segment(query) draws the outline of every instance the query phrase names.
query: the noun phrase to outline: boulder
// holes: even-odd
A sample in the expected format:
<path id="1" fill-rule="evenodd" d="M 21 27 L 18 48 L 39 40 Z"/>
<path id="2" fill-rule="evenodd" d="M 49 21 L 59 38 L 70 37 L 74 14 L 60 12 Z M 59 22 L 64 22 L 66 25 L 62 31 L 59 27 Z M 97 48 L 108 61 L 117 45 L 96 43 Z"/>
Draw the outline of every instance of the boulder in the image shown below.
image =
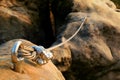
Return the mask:
<path id="1" fill-rule="evenodd" d="M 44 46 L 47 45 L 46 47 L 51 45 L 51 44 L 54 40 L 54 39 L 50 22 L 49 11 L 49 4 L 47 0 L 40 1 L 36 0 L 1 0 L 0 3 L 0 33 L 1 35 L 0 40 L 0 44 L 9 40 L 14 39 L 21 38 L 26 39 L 33 42 L 34 43 L 44 45 Z M 50 41 L 47 40 L 49 39 Z"/>
<path id="2" fill-rule="evenodd" d="M 56 49 L 52 50 L 53 56 L 52 62 L 54 63 L 59 70 L 63 72 L 68 70 L 70 68 L 72 59 L 71 54 L 70 48 L 65 46 L 60 46 L 62 47 L 54 48 Z"/>
<path id="3" fill-rule="evenodd" d="M 71 51 L 71 58 L 72 60 L 71 65 L 65 73 L 65 71 L 63 72 L 67 80 L 91 80 L 102 80 L 106 79 L 111 80 L 110 77 L 115 80 L 119 79 L 119 71 L 120 47 L 119 45 L 120 41 L 120 25 L 120 13 L 116 11 L 116 7 L 114 3 L 109 0 L 72 0 L 73 6 L 72 5 L 72 10 L 65 19 L 66 20 L 65 23 L 61 23 L 64 25 L 62 26 L 56 27 L 58 30 L 58 38 L 56 42 L 54 43 L 60 43 L 60 39 L 62 43 L 63 42 L 62 39 L 63 37 L 66 40 L 74 34 L 77 29 L 78 29 L 82 22 L 84 17 L 87 17 L 87 19 L 81 30 L 79 32 L 70 42 L 64 45 L 70 46 L 69 47 L 69 48 Z M 117 72 L 115 71 L 113 70 L 117 70 Z M 109 76 L 112 75 L 113 73 L 113 76 Z M 69 5 L 69 0 L 68 3 Z M 67 54 L 69 53 L 64 53 Z"/>
<path id="4" fill-rule="evenodd" d="M 15 42 L 20 40 L 21 41 L 27 46 L 29 46 L 29 47 L 34 45 L 34 44 L 26 40 L 20 39 L 14 39 L 16 40 L 12 40 L 5 43 L 1 45 L 0 46 L 0 73 L 1 71 L 0 75 L 0 79 L 3 80 L 65 80 L 61 73 L 50 60 L 47 64 L 41 65 L 36 64 L 29 61 L 25 61 L 20 64 L 22 66 L 20 66 L 22 69 L 21 68 L 22 72 L 23 73 L 21 73 L 14 71 L 13 67 L 14 67 L 12 62 L 11 61 L 11 49 L 13 46 L 13 45 Z"/>

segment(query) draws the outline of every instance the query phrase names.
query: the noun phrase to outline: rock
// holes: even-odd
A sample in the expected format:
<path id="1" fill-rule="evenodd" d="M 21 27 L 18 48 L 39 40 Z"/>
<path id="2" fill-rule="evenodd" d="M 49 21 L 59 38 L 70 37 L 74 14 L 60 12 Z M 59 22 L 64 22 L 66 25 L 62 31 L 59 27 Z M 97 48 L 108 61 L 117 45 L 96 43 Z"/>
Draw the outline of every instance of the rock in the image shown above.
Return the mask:
<path id="1" fill-rule="evenodd" d="M 21 68 L 22 66 L 23 73 L 19 73 L 14 71 L 13 68 L 13 63 L 11 61 L 11 49 L 13 45 L 16 41 L 21 40 L 25 45 L 29 46 L 33 46 L 34 44 L 26 40 L 17 39 L 9 41 L 4 44 L 0 45 L 0 73 L 1 71 L 0 75 L 0 79 L 3 80 L 65 80 L 61 73 L 54 65 L 50 60 L 47 64 L 43 65 L 38 65 L 34 63 L 26 61 L 23 63 L 21 63 Z"/>
<path id="2" fill-rule="evenodd" d="M 107 79 L 109 79 L 109 74 L 113 73 L 115 76 L 112 77 L 112 79 L 116 79 L 117 73 L 114 73 L 114 70 L 119 70 L 119 67 L 116 67 L 116 63 L 117 65 L 119 61 L 120 48 L 119 44 L 120 34 L 120 26 L 119 28 L 120 22 L 119 24 L 120 18 L 120 13 L 118 12 L 116 12 L 116 7 L 111 1 L 107 0 L 97 1 L 99 0 L 84 0 L 86 1 L 80 0 L 73 0 L 73 4 L 72 9 L 74 12 L 71 12 L 66 18 L 66 20 L 63 26 L 59 26 L 58 28 L 57 26 L 59 35 L 58 36 L 58 44 L 63 37 L 67 40 L 69 37 L 73 35 L 80 25 L 81 24 L 84 17 L 87 16 L 87 20 L 77 35 L 68 43 L 66 45 L 70 47 L 71 53 L 72 62 L 70 68 L 65 72 L 65 76 L 67 80 L 80 80 L 78 79 L 85 80 L 102 80 L 103 76 L 104 77 Z"/>
<path id="3" fill-rule="evenodd" d="M 40 44 L 45 46 L 46 45 L 50 46 L 54 39 L 50 22 L 49 11 L 49 4 L 47 0 L 40 1 L 36 0 L 1 0 L 0 3 L 0 33 L 1 35 L 0 40 L 0 44 L 9 40 L 13 39 L 22 38 L 32 41 L 33 43 Z M 50 41 L 47 40 L 49 39 Z"/>
<path id="4" fill-rule="evenodd" d="M 117 8 L 120 8 L 120 1 L 118 0 L 110 0 L 112 1 L 116 4 Z"/>
<path id="5" fill-rule="evenodd" d="M 69 47 L 62 46 L 62 47 L 57 48 L 53 50 L 52 49 L 53 56 L 54 54 L 52 61 L 57 67 L 59 70 L 63 72 L 68 70 L 70 68 L 72 59 L 71 55 L 71 51 L 70 51 Z"/>

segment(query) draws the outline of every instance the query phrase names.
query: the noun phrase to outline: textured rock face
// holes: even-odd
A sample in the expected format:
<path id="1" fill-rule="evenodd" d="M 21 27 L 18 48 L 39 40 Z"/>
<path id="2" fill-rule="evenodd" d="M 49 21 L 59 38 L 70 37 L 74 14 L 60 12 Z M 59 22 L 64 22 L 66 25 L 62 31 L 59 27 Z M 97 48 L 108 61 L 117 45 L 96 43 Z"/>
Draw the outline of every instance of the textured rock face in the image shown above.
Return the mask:
<path id="1" fill-rule="evenodd" d="M 0 43 L 2 43 L 12 39 L 20 38 L 24 38 L 29 40 L 35 43 L 38 43 L 44 45 L 48 44 L 49 46 L 53 41 L 53 36 L 52 29 L 50 24 L 49 11 L 49 4 L 47 0 L 37 1 L 39 0 L 1 0 L 0 3 L 0 32 L 1 36 L 0 39 Z M 47 40 L 49 39 L 50 41 Z"/>
<path id="2" fill-rule="evenodd" d="M 54 56 L 53 61 L 56 65 L 63 73 L 65 76 L 67 80 L 104 80 L 108 79 L 109 80 L 113 79 L 116 80 L 120 79 L 119 76 L 119 71 L 120 45 L 119 47 L 120 39 L 120 14 L 113 2 L 109 0 L 55 0 L 50 0 L 51 5 L 51 9 L 53 13 L 55 21 L 55 29 L 57 37 L 57 40 L 53 45 L 57 44 L 64 41 L 62 38 L 67 39 L 74 34 L 74 33 L 78 28 L 82 22 L 83 17 L 87 16 L 87 20 L 83 26 L 81 30 L 70 42 L 63 46 L 55 49 L 54 51 L 53 49 Z M 38 43 L 43 45 L 45 43 L 50 44 L 52 40 L 53 41 L 51 29 L 50 27 L 46 27 L 50 25 L 49 16 L 49 5 L 48 0 L 44 0 L 40 1 L 36 0 L 1 0 L 0 3 L 0 32 L 1 36 L 0 41 L 1 43 L 14 38 L 25 38 L 34 42 L 38 41 Z M 29 73 L 29 69 L 25 71 Z M 4 54 L 8 52 L 3 53 Z M 45 29 L 47 28 L 48 30 Z"/>
<path id="3" fill-rule="evenodd" d="M 67 45 L 70 46 L 70 49 L 72 53 L 72 62 L 71 66 L 67 72 L 64 72 L 68 74 L 67 75 L 65 74 L 67 80 L 80 80 L 78 79 L 85 80 L 102 80 L 106 78 L 106 79 L 111 80 L 110 77 L 111 74 L 115 74 L 111 78 L 116 80 L 119 79 L 119 72 L 116 73 L 114 70 L 119 70 L 118 64 L 119 62 L 120 48 L 119 44 L 120 34 L 120 22 L 119 24 L 120 18 L 120 13 L 118 12 L 116 12 L 116 6 L 111 1 L 107 0 L 73 0 L 72 12 L 69 14 L 66 19 L 67 19 L 66 23 L 58 29 L 60 31 L 58 32 L 63 32 L 61 36 L 67 39 L 74 34 L 74 33 L 78 28 L 80 25 L 82 21 L 83 17 L 87 16 L 87 20 L 81 30 Z M 108 72 L 111 71 L 110 73 Z M 64 29 L 64 33 L 63 31 Z M 117 79 L 116 77 L 117 75 Z"/>
<path id="4" fill-rule="evenodd" d="M 52 62 L 56 65 L 59 70 L 63 72 L 68 70 L 70 68 L 72 59 L 71 55 L 71 51 L 70 51 L 69 47 L 62 46 L 62 47 L 57 48 L 53 50 L 52 51 L 54 56 L 53 57 Z"/>
<path id="5" fill-rule="evenodd" d="M 120 8 L 120 1 L 118 0 L 110 0 L 112 1 L 116 4 L 117 8 Z"/>
<path id="6" fill-rule="evenodd" d="M 50 60 L 47 64 L 43 65 L 39 66 L 41 65 L 35 65 L 37 64 L 27 61 L 26 61 L 23 63 L 21 63 L 21 68 L 22 66 L 23 73 L 19 73 L 14 71 L 13 68 L 13 63 L 11 61 L 11 49 L 13 45 L 15 42 L 16 41 L 20 40 L 22 39 L 15 39 L 17 40 L 12 40 L 1 45 L 0 48 L 0 73 L 1 71 L 0 75 L 0 79 L 3 80 L 65 80 L 61 73 L 54 65 Z M 22 40 L 23 42 L 24 43 L 28 46 L 33 46 L 34 44 L 26 40 Z"/>

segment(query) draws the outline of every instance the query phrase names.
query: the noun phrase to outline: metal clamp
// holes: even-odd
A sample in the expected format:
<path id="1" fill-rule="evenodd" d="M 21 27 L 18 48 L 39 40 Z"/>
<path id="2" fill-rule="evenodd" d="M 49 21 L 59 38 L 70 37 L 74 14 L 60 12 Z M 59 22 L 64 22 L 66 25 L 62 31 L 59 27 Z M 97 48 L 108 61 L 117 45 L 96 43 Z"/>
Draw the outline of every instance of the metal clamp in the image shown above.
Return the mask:
<path id="1" fill-rule="evenodd" d="M 53 54 L 49 51 L 48 51 L 42 46 L 33 46 L 33 47 L 37 53 L 36 57 L 38 58 L 35 60 L 38 64 L 44 64 L 48 62 L 48 60 L 50 60 L 53 56 Z"/>
<path id="2" fill-rule="evenodd" d="M 14 43 L 16 44 L 13 45 L 11 56 L 13 64 L 14 63 L 24 60 L 24 58 L 22 57 L 18 57 L 18 52 L 19 48 L 22 43 L 22 41 L 18 41 Z"/>
<path id="3" fill-rule="evenodd" d="M 22 44 L 22 41 L 17 41 L 14 45 L 12 49 L 12 55 L 11 53 L 12 61 L 13 63 L 20 62 L 18 61 L 22 61 L 25 59 L 23 58 L 30 59 L 35 62 L 42 65 L 43 64 L 47 63 L 53 56 L 53 54 L 42 46 L 37 46 L 29 47 L 29 49 Z"/>

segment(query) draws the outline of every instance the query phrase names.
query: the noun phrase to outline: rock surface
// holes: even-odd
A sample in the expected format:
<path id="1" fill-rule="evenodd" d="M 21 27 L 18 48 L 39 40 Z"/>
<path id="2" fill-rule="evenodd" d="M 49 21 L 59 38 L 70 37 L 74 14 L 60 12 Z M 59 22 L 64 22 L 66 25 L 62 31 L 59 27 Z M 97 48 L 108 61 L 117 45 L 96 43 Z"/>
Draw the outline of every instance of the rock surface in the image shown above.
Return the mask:
<path id="1" fill-rule="evenodd" d="M 116 8 L 116 6 L 112 1 L 108 0 L 61 0 L 49 0 L 50 2 L 47 0 L 37 1 L 39 0 L 1 0 L 0 3 L 0 32 L 1 36 L 0 39 L 0 43 L 2 43 L 15 38 L 25 38 L 35 43 L 38 43 L 44 46 L 44 44 L 51 44 L 53 41 L 53 35 L 51 31 L 49 15 L 49 6 L 51 6 L 51 10 L 53 13 L 52 17 L 53 23 L 52 22 L 53 25 L 55 21 L 55 34 L 57 37 L 57 41 L 52 45 L 55 45 L 66 40 L 71 36 L 73 35 L 80 25 L 82 23 L 83 17 L 87 16 L 87 20 L 83 26 L 81 30 L 71 41 L 63 46 L 60 47 L 53 50 L 54 56 L 53 60 L 52 60 L 59 70 L 61 70 L 66 78 L 66 80 L 116 80 L 120 79 L 120 74 L 119 70 L 120 64 L 119 60 L 120 58 L 120 25 L 120 14 L 120 10 Z M 5 53 L 9 53 L 10 52 L 2 47 L 1 47 L 0 51 L 6 51 L 1 53 L 1 55 L 5 55 Z M 27 71 L 31 77 L 31 73 L 29 73 L 29 69 L 26 69 L 26 73 Z M 3 63 L 2 65 L 8 65 L 12 66 L 11 64 L 7 64 Z M 24 64 L 29 67 L 30 65 L 28 64 Z M 6 68 L 6 67 L 2 66 L 0 67 L 2 68 Z M 5 60 L 2 57 L 1 59 Z M 9 69 L 13 72 L 10 68 Z M 38 72 L 36 75 L 39 74 Z M 5 45 L 0 45 L 3 46 Z M 36 70 L 35 73 L 37 72 Z M 8 74 L 3 74 L 6 75 Z"/>
<path id="2" fill-rule="evenodd" d="M 119 8 L 120 10 L 120 1 L 118 0 L 110 0 L 112 1 L 116 4 L 117 8 Z"/>
<path id="3" fill-rule="evenodd" d="M 13 67 L 13 63 L 11 61 L 11 49 L 13 45 L 15 42 L 16 41 L 20 40 L 22 39 L 15 39 L 17 40 L 13 40 L 6 42 L 7 43 L 1 45 L 0 48 L 0 79 L 3 80 L 65 80 L 61 73 L 54 65 L 50 60 L 47 64 L 43 65 L 41 65 L 41 66 L 31 62 L 26 61 L 28 62 L 26 62 L 22 63 L 21 68 L 22 66 L 23 73 L 19 73 L 14 71 L 13 69 L 12 71 Z M 28 41 L 24 40 L 22 40 L 24 44 L 28 46 L 33 46 L 34 44 Z"/>
<path id="4" fill-rule="evenodd" d="M 70 2 L 69 0 L 68 3 L 69 4 L 73 3 L 73 6 L 71 7 L 72 11 L 71 12 L 66 18 L 66 22 L 61 24 L 65 24 L 62 26 L 61 26 L 58 24 L 59 27 L 57 27 L 58 31 L 58 33 L 60 32 L 62 33 L 58 35 L 58 43 L 60 42 L 60 38 L 62 42 L 62 38 L 64 37 L 67 40 L 69 37 L 73 35 L 80 25 L 82 23 L 83 17 L 87 16 L 87 20 L 83 26 L 81 30 L 67 45 L 70 47 L 71 53 L 72 62 L 70 68 L 65 72 L 64 73 L 66 77 L 67 80 L 102 80 L 106 79 L 109 80 L 113 79 L 115 80 L 120 79 L 119 76 L 119 71 L 120 47 L 120 25 L 120 13 L 118 12 L 116 12 L 116 7 L 112 1 L 108 0 L 73 0 Z M 115 71 L 113 70 L 117 70 L 117 72 Z M 65 8 L 66 10 L 68 9 L 66 8 Z"/>
<path id="5" fill-rule="evenodd" d="M 54 41 L 53 36 L 50 20 L 49 13 L 49 5 L 48 0 L 44 0 L 40 1 L 36 0 L 0 0 L 0 33 L 1 35 L 0 40 L 0 44 L 9 40 L 13 39 L 22 38 L 32 41 L 33 43 L 40 44 L 45 46 L 46 45 L 50 46 L 53 41 Z M 49 38 L 49 42 L 48 40 Z"/>

